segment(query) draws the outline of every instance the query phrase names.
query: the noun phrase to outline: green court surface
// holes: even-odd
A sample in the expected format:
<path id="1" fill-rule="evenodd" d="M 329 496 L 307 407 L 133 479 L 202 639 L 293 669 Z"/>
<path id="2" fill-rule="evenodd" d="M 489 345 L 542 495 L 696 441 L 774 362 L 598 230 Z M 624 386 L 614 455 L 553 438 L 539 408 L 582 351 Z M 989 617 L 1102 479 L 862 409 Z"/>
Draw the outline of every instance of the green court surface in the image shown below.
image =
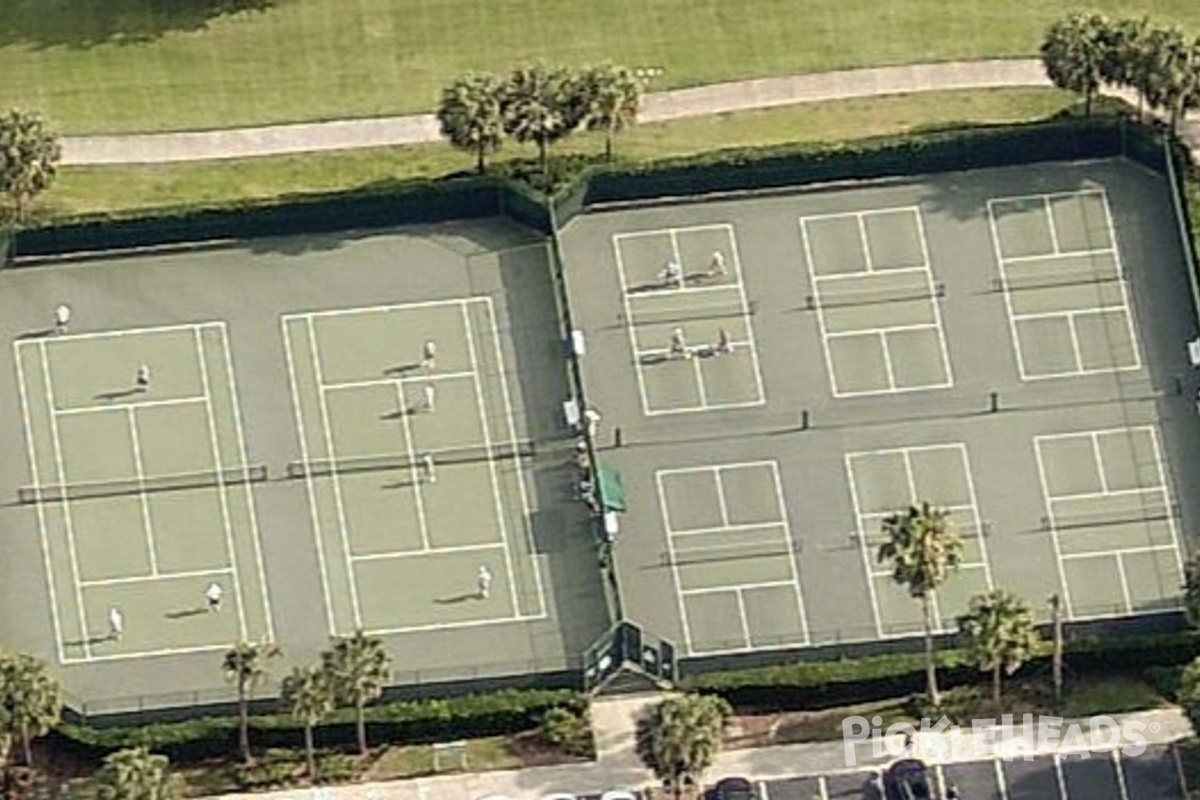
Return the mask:
<path id="1" fill-rule="evenodd" d="M 89 713 L 230 700 L 233 691 L 220 672 L 221 653 L 238 640 L 275 640 L 285 653 L 279 674 L 316 656 L 335 637 L 361 630 L 382 638 L 394 657 L 393 680 L 402 685 L 576 669 L 582 652 L 610 623 L 586 511 L 571 499 L 571 440 L 560 410 L 568 389 L 547 247 L 522 228 L 496 220 L 34 266 L 0 272 L 0 315 L 11 344 L 12 369 L 0 373 L 0 413 L 27 443 L 0 454 L 0 474 L 15 501 L 0 506 L 0 524 L 7 534 L 0 570 L 0 626 L 8 646 L 43 656 L 61 669 L 71 704 Z M 47 326 L 60 302 L 73 310 L 66 331 Z M 434 342 L 436 357 L 422 364 L 426 342 Z"/>
<path id="2" fill-rule="evenodd" d="M 922 499 L 946 509 L 965 543 L 962 563 L 934 600 L 939 627 L 951 632 L 972 595 L 997 587 L 1017 591 L 1046 619 L 1048 595 L 1062 594 L 1071 621 L 1158 614 L 1178 608 L 1182 568 L 1200 512 L 1189 492 L 1200 458 L 1197 383 L 1184 346 L 1198 332 L 1193 297 L 1165 182 L 1120 161 L 976 171 L 875 185 L 823 187 L 816 191 L 596 212 L 572 220 L 563 237 L 573 318 L 588 340 L 582 369 L 589 398 L 603 413 L 600 462 L 622 473 L 628 508 L 613 546 L 628 615 L 696 657 L 884 639 L 919 634 L 922 610 L 877 559 L 883 519 Z M 728 353 L 713 357 L 709 341 L 723 327 L 748 370 L 707 396 L 706 365 L 731 362 Z M 716 250 L 730 269 L 715 277 L 708 268 Z M 681 266 L 683 280 L 671 278 L 670 263 Z M 671 338 L 682 329 L 688 353 Z"/>

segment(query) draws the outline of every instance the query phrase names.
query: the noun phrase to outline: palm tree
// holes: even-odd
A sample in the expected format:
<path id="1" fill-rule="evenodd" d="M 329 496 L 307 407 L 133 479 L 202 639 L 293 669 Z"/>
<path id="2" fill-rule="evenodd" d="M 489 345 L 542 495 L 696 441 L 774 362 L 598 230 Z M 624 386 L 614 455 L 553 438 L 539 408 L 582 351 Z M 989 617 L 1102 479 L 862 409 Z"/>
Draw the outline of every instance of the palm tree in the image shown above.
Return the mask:
<path id="1" fill-rule="evenodd" d="M 12 109 L 0 118 L 0 189 L 12 199 L 16 222 L 27 220 L 32 199 L 51 185 L 57 174 L 57 165 L 61 158 L 61 149 L 57 137 L 38 114 Z"/>
<path id="2" fill-rule="evenodd" d="M 1102 15 L 1076 13 L 1054 23 L 1047 30 L 1041 49 L 1042 60 L 1048 77 L 1054 85 L 1062 89 L 1083 94 L 1085 98 L 1085 115 L 1090 116 L 1093 100 L 1103 79 L 1103 68 L 1106 62 L 1106 40 L 1111 26 Z"/>
<path id="3" fill-rule="evenodd" d="M 548 146 L 573 131 L 582 121 L 584 114 L 581 91 L 578 82 L 564 70 L 535 65 L 516 69 L 512 72 L 505 86 L 502 105 L 505 131 L 520 143 L 536 143 L 539 154 L 539 164 L 544 174 L 546 170 Z"/>
<path id="4" fill-rule="evenodd" d="M 1103 55 L 1100 72 L 1104 82 L 1136 90 L 1138 97 L 1137 117 L 1141 117 L 1145 96 L 1140 78 L 1146 59 L 1149 29 L 1148 19 L 1144 17 L 1140 19 L 1125 18 L 1108 24 L 1103 35 Z"/>
<path id="5" fill-rule="evenodd" d="M 368 637 L 360 629 L 352 636 L 334 640 L 332 649 L 322 654 L 323 668 L 330 677 L 337 702 L 354 706 L 356 713 L 356 726 L 358 746 L 361 756 L 368 753 L 364 708 L 366 704 L 380 697 L 384 686 L 390 678 L 390 659 L 380 639 Z"/>
<path id="6" fill-rule="evenodd" d="M 244 763 L 251 764 L 252 757 L 250 749 L 248 729 L 249 725 L 249 704 L 255 689 L 267 677 L 270 659 L 280 656 L 281 650 L 277 645 L 267 642 L 256 644 L 243 641 L 238 643 L 225 653 L 222 668 L 227 679 L 236 682 L 239 721 L 239 749 Z"/>
<path id="7" fill-rule="evenodd" d="M 176 800 L 182 796 L 182 788 L 178 777 L 169 772 L 169 761 L 166 756 L 151 753 L 145 746 L 116 752 L 106 757 L 103 765 L 95 777 L 97 800 Z"/>
<path id="8" fill-rule="evenodd" d="M 462 76 L 444 89 L 437 111 L 437 117 L 441 126 L 441 132 L 453 146 L 475 154 L 477 161 L 477 170 L 482 174 L 485 170 L 485 157 L 501 149 L 505 132 L 502 105 L 504 87 L 494 76 L 485 74 Z"/>
<path id="9" fill-rule="evenodd" d="M 891 565 L 894 581 L 908 589 L 909 595 L 921 601 L 925 642 L 927 685 L 930 702 L 935 706 L 941 705 L 937 684 L 933 634 L 934 626 L 932 601 L 934 593 L 946 582 L 952 569 L 956 568 L 961 560 L 963 545 L 945 510 L 933 508 L 927 501 L 918 506 L 910 506 L 907 510 L 890 515 L 882 521 L 882 530 L 885 540 L 879 547 L 877 561 Z"/>
<path id="10" fill-rule="evenodd" d="M 711 766 L 720 748 L 725 723 L 732 711 L 728 703 L 716 695 L 686 694 L 668 698 L 652 708 L 638 721 L 636 743 L 639 756 L 677 800 L 689 789 L 700 786 L 703 772 Z"/>
<path id="11" fill-rule="evenodd" d="M 316 778 L 313 731 L 315 726 L 333 709 L 333 694 L 329 676 L 324 670 L 314 667 L 296 667 L 291 674 L 281 682 L 281 701 L 295 720 L 303 724 L 307 773 L 310 779 Z"/>
<path id="12" fill-rule="evenodd" d="M 991 671 L 993 684 L 992 698 L 996 709 L 1000 707 L 1003 674 L 1011 675 L 1037 652 L 1041 640 L 1030 609 L 1027 604 L 1013 593 L 1002 590 L 995 590 L 987 593 L 976 595 L 971 599 L 968 612 L 958 618 L 958 627 L 967 640 L 967 649 L 971 659 L 980 669 Z"/>
<path id="13" fill-rule="evenodd" d="M 22 746 L 23 764 L 32 766 L 31 738 L 47 734 L 59 721 L 62 707 L 61 689 L 46 664 L 28 654 L 0 656 L 0 730 L 4 735 L 18 739 Z"/>
<path id="14" fill-rule="evenodd" d="M 615 135 L 634 124 L 642 100 L 643 84 L 629 68 L 609 65 L 590 68 L 580 79 L 586 93 L 587 105 L 585 124 L 589 130 L 603 130 L 606 137 L 605 150 L 606 158 L 611 161 L 613 157 Z"/>
<path id="15" fill-rule="evenodd" d="M 1174 132 L 1187 111 L 1200 105 L 1200 40 L 1186 40 L 1178 30 L 1169 30 L 1159 41 L 1152 73 L 1151 90 L 1148 96 L 1151 104 L 1167 112 L 1170 129 Z"/>

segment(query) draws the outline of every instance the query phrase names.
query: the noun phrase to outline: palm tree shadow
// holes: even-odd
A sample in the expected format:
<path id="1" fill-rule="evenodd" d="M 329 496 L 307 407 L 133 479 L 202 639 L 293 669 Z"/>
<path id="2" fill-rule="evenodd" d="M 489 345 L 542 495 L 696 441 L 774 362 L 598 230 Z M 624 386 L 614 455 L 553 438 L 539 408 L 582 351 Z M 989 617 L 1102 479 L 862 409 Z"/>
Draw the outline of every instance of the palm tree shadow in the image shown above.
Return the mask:
<path id="1" fill-rule="evenodd" d="M 0 6 L 0 46 L 23 44 L 39 48 L 61 47 L 86 48 L 109 43 L 133 44 L 156 40 L 171 32 L 204 30 L 216 18 L 245 13 L 266 13 L 283 0 L 73 0 L 69 3 L 51 2 L 44 0 L 5 0 Z"/>

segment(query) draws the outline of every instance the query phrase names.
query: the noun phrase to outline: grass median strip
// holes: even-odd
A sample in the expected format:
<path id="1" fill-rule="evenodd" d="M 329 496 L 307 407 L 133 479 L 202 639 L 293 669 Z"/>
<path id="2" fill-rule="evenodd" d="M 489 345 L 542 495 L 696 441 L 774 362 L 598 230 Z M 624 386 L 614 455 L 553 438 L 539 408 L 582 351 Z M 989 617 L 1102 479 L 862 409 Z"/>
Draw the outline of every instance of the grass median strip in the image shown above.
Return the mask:
<path id="1" fill-rule="evenodd" d="M 1034 55 L 1046 26 L 1064 12 L 1059 0 L 1033 0 L 1005 4 L 982 0 L 910 0 L 881 4 L 875 0 L 809 0 L 801 7 L 785 0 L 657 0 L 653 2 L 574 0 L 443 0 L 421 3 L 372 0 L 229 0 L 221 3 L 73 0 L 69 3 L 10 0 L 0 4 L 0 106 L 37 107 L 69 133 L 196 129 L 401 113 L 432 109 L 443 84 L 469 70 L 503 71 L 533 58 L 574 66 L 608 61 L 665 70 L 653 88 L 672 88 L 745 78 L 892 64 Z M 1089 10 L 1135 17 L 1145 13 L 1193 32 L 1200 26 L 1200 5 L 1188 0 L 1091 0 Z"/>
<path id="2" fill-rule="evenodd" d="M 187 164 L 74 167 L 64 169 L 57 185 L 39 200 L 37 212 L 41 218 L 61 218 L 85 214 L 134 212 L 160 208 L 215 204 L 240 199 L 264 199 L 326 192 L 424 178 L 432 178 L 471 169 L 473 158 L 440 144 Z M 1051 89 L 1022 89 L 931 93 L 830 102 L 638 126 L 618 141 L 618 156 L 625 160 L 648 160 L 689 155 L 724 148 L 762 146 L 791 142 L 832 142 L 965 123 L 1001 123 L 1043 118 L 1073 106 L 1078 101 L 1071 95 Z M 599 152 L 603 146 L 601 138 L 584 134 L 568 141 L 555 152 Z M 533 150 L 508 146 L 499 158 L 532 157 Z"/>

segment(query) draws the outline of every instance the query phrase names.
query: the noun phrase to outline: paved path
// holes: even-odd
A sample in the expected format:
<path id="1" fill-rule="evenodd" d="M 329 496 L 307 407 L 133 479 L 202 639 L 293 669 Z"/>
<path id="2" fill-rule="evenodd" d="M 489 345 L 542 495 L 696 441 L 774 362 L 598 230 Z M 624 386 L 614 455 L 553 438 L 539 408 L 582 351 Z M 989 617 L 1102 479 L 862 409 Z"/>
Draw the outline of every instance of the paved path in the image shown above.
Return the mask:
<path id="1" fill-rule="evenodd" d="M 592 763 L 473 774 L 455 774 L 384 783 L 360 784 L 249 795 L 226 795 L 223 800 L 475 800 L 491 793 L 518 800 L 535 800 L 556 792 L 591 794 L 613 788 L 637 788 L 650 785 L 654 780 L 638 763 L 629 761 L 626 751 Z M 860 748 L 858 763 L 849 767 L 841 741 L 727 751 L 720 754 L 713 768 L 705 776 L 710 781 L 735 774 L 758 780 L 769 780 L 795 776 L 869 771 L 888 760 L 872 756 L 867 748 Z M 950 751 L 950 735 L 934 736 L 932 741 L 917 737 L 922 756 L 931 763 L 962 762 L 992 755 L 1018 759 L 1024 755 L 1046 754 L 1065 749 L 1075 752 L 1091 749 L 1108 751 L 1125 743 L 1090 735 L 1086 722 L 1082 727 L 1083 742 L 1075 741 L 1071 747 L 1059 748 L 1059 742 L 1045 741 L 1024 749 L 985 743 L 979 746 L 989 750 L 969 757 L 927 754 Z M 1127 722 L 1136 721 L 1145 726 L 1140 730 L 1147 744 L 1165 744 L 1191 735 L 1191 726 L 1177 709 L 1165 709 L 1115 717 L 1125 731 Z M 626 709 L 623 705 L 615 714 L 620 717 Z"/>
<path id="2" fill-rule="evenodd" d="M 767 78 L 651 93 L 646 96 L 640 120 L 648 123 L 747 110 L 878 95 L 892 95 L 928 91 L 1049 86 L 1039 59 L 1015 59 L 909 65 Z M 412 144 L 439 141 L 438 123 L 432 114 L 415 115 L 196 132 L 105 136 L 65 137 L 62 143 L 65 164 L 166 163 Z"/>

